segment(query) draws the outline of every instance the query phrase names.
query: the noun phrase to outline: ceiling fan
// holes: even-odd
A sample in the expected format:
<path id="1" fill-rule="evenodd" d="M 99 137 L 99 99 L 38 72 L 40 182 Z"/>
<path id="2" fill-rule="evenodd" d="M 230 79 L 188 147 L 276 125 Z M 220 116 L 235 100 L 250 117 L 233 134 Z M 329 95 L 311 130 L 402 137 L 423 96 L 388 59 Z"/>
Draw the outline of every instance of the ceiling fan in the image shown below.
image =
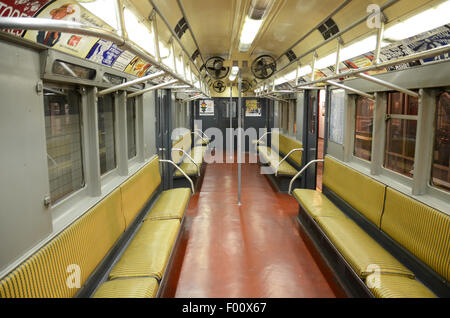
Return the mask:
<path id="1" fill-rule="evenodd" d="M 218 93 L 223 93 L 225 91 L 226 87 L 225 83 L 223 81 L 219 80 L 218 80 L 213 83 L 213 87 L 214 91 L 216 91 Z"/>
<path id="2" fill-rule="evenodd" d="M 251 70 L 254 76 L 259 79 L 266 79 L 272 76 L 276 70 L 277 67 L 275 59 L 272 56 L 268 55 L 263 55 L 258 57 L 258 58 L 254 60 L 251 66 Z"/>
<path id="3" fill-rule="evenodd" d="M 228 67 L 224 67 L 224 64 L 225 60 L 221 57 L 217 56 L 213 56 L 208 59 L 205 64 L 206 69 L 209 74 L 215 79 L 222 79 L 229 75 L 230 68 Z"/>

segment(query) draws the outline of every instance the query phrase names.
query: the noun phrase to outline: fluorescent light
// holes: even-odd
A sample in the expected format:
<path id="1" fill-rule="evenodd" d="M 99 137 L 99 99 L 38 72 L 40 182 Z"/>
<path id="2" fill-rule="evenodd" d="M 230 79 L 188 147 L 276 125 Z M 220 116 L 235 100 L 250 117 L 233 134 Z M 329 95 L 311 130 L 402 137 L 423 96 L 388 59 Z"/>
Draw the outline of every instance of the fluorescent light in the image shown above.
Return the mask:
<path id="1" fill-rule="evenodd" d="M 92 13 L 97 16 L 116 30 L 118 29 L 118 24 L 116 11 L 117 5 L 116 1 L 111 2 L 110 0 L 96 0 L 91 2 L 79 2 L 83 7 Z"/>
<path id="2" fill-rule="evenodd" d="M 345 47 L 341 50 L 340 56 L 340 60 L 343 61 L 356 57 L 374 50 L 376 46 L 376 36 L 374 35 L 363 39 L 363 40 L 357 42 Z"/>
<path id="3" fill-rule="evenodd" d="M 424 11 L 416 15 L 385 30 L 384 37 L 387 39 L 394 41 L 400 41 L 437 28 L 450 23 L 450 0 L 449 0 L 433 8 Z"/>
<path id="4" fill-rule="evenodd" d="M 258 20 L 252 19 L 247 16 L 245 20 L 241 35 L 239 48 L 240 52 L 247 52 L 250 48 L 263 22 L 263 20 Z"/>
<path id="5" fill-rule="evenodd" d="M 237 66 L 233 66 L 231 72 L 229 79 L 231 82 L 235 81 L 235 80 L 237 76 L 239 71 L 239 67 Z"/>
<path id="6" fill-rule="evenodd" d="M 155 52 L 153 35 L 147 27 L 143 24 L 139 22 L 139 20 L 129 9 L 125 8 L 124 13 L 125 26 L 128 34 L 129 38 L 148 52 L 155 55 Z"/>

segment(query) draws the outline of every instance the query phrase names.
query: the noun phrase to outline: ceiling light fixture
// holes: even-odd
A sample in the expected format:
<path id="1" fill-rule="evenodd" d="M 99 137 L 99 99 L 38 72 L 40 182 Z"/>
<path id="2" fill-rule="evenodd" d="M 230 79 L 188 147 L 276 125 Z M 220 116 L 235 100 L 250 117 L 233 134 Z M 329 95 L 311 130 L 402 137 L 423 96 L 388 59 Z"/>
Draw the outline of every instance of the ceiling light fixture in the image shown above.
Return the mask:
<path id="1" fill-rule="evenodd" d="M 237 66 L 233 66 L 231 72 L 229 79 L 232 82 L 234 82 L 237 76 L 239 71 L 239 67 Z"/>
<path id="2" fill-rule="evenodd" d="M 258 33 L 269 10 L 267 10 L 272 2 L 271 0 L 253 0 L 248 14 L 245 19 L 241 34 L 239 47 L 239 51 L 244 53 L 249 51 L 250 48 Z"/>

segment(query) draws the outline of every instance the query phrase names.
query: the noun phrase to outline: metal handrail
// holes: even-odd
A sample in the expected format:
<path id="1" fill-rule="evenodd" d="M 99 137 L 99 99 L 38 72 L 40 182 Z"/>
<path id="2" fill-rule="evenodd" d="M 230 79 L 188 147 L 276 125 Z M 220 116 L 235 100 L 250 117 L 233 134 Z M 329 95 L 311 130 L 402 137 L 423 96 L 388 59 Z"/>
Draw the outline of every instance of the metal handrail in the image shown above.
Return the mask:
<path id="1" fill-rule="evenodd" d="M 206 139 L 202 137 L 197 131 L 193 131 L 192 134 L 194 134 L 200 137 L 201 140 L 202 138 L 203 141 L 208 143 L 208 140 L 205 140 Z"/>
<path id="2" fill-rule="evenodd" d="M 256 144 L 260 144 L 265 137 L 272 134 L 272 132 L 265 132 L 260 139 L 259 139 L 254 143 Z"/>
<path id="3" fill-rule="evenodd" d="M 201 132 L 201 133 L 205 138 L 210 139 L 209 136 L 206 135 L 203 131 L 199 129 L 195 129 L 194 131 L 196 131 Z"/>
<path id="4" fill-rule="evenodd" d="M 171 160 L 166 160 L 160 159 L 159 162 L 164 163 L 169 163 L 173 165 L 175 167 L 187 178 L 191 185 L 192 193 L 193 194 L 195 194 L 195 189 L 194 184 L 191 178 L 176 164 Z"/>
<path id="5" fill-rule="evenodd" d="M 150 80 L 155 79 L 161 77 L 165 75 L 165 71 L 161 71 L 156 73 L 152 74 L 130 81 L 114 86 L 98 92 L 97 95 L 99 97 L 120 90 L 125 89 L 134 85 L 135 85 L 150 81 Z"/>
<path id="6" fill-rule="evenodd" d="M 319 163 L 323 163 L 324 161 L 324 159 L 320 159 L 318 160 L 314 160 L 310 162 L 300 171 L 294 177 L 291 181 L 289 187 L 288 194 L 291 195 L 293 183 L 295 182 L 295 180 L 299 178 L 311 165 Z"/>
<path id="7" fill-rule="evenodd" d="M 296 153 L 294 152 L 302 151 L 303 153 L 304 149 L 302 148 L 296 148 L 298 149 L 294 149 L 289 152 L 278 164 L 276 168 L 276 176 L 278 176 L 278 171 L 282 163 L 288 159 L 286 158 L 289 158 L 291 154 Z"/>
<path id="8" fill-rule="evenodd" d="M 200 172 L 199 165 L 187 152 L 182 149 L 178 148 L 172 148 L 172 151 L 177 151 L 181 152 L 191 161 L 192 161 L 197 168 L 198 174 L 198 176 L 200 176 Z"/>
<path id="9" fill-rule="evenodd" d="M 163 83 L 153 86 L 144 89 L 128 95 L 127 98 L 132 98 L 136 96 L 139 96 L 152 91 L 159 89 L 164 88 L 173 84 L 177 83 L 178 81 L 179 80 L 175 79 L 168 82 Z"/>

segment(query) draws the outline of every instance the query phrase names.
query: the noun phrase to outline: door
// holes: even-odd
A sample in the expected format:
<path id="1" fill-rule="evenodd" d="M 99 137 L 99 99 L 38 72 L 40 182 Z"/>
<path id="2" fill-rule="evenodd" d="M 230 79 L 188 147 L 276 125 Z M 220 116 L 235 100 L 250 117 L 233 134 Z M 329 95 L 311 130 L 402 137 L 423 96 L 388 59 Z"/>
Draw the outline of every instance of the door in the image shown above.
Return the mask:
<path id="1" fill-rule="evenodd" d="M 304 139 L 303 143 L 305 151 L 304 154 L 304 164 L 306 164 L 317 159 L 318 151 L 319 118 L 319 90 L 310 90 L 305 92 L 304 122 Z M 317 165 L 313 165 L 306 171 L 304 179 L 304 186 L 307 189 L 316 189 Z"/>

